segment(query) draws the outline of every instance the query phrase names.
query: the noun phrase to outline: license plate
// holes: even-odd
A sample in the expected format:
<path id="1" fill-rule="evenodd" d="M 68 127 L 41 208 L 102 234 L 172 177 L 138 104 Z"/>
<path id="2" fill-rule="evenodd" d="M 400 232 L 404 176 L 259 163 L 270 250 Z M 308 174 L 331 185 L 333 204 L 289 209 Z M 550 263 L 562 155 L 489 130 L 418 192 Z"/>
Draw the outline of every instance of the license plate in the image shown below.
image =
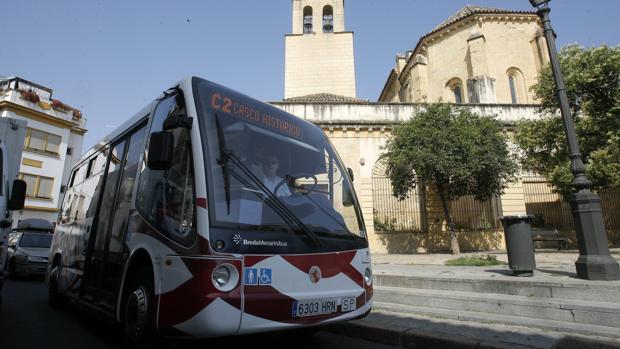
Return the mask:
<path id="1" fill-rule="evenodd" d="M 313 300 L 297 301 L 293 302 L 292 311 L 292 317 L 304 317 L 328 314 L 337 312 L 339 305 L 341 308 L 341 312 L 348 312 L 356 309 L 356 302 L 354 297 L 348 298 L 334 298 Z"/>
<path id="2" fill-rule="evenodd" d="M 341 307 L 341 312 L 346 312 L 351 311 L 356 309 L 356 298 L 352 297 L 350 298 L 342 298 Z"/>

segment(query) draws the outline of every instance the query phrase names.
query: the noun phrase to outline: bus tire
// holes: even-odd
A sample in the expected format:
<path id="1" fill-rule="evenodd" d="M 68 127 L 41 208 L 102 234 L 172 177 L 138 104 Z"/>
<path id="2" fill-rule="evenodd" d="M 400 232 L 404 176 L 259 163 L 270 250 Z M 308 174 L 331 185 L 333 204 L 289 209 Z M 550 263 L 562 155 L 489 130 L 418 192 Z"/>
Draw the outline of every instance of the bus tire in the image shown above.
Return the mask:
<path id="1" fill-rule="evenodd" d="M 55 308 L 59 308 L 63 306 L 66 302 L 66 298 L 63 294 L 59 292 L 58 287 L 58 283 L 60 272 L 60 266 L 58 262 L 55 262 L 50 273 L 48 281 L 48 301 L 49 305 Z"/>
<path id="2" fill-rule="evenodd" d="M 155 348 L 159 346 L 160 342 L 154 326 L 154 305 L 153 278 L 151 270 L 147 268 L 140 268 L 130 275 L 128 275 L 128 282 L 123 300 L 122 325 L 127 348 Z"/>

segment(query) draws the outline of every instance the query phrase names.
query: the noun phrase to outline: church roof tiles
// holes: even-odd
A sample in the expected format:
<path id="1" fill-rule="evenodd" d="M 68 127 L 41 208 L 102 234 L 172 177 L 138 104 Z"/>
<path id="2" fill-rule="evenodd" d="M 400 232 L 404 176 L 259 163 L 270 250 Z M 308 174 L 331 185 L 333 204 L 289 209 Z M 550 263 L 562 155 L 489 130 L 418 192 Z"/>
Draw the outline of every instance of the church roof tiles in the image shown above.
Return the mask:
<path id="1" fill-rule="evenodd" d="M 347 103 L 365 103 L 369 101 L 367 100 L 359 99 L 354 97 L 350 97 L 338 95 L 327 93 L 317 93 L 303 96 L 293 97 L 284 99 L 285 102 L 308 103 L 330 103 L 334 102 Z"/>
<path id="2" fill-rule="evenodd" d="M 485 7 L 472 5 L 467 5 L 444 21 L 437 26 L 429 33 L 426 35 L 433 33 L 442 29 L 471 15 L 476 14 L 536 14 L 531 11 L 524 11 L 494 8 Z"/>

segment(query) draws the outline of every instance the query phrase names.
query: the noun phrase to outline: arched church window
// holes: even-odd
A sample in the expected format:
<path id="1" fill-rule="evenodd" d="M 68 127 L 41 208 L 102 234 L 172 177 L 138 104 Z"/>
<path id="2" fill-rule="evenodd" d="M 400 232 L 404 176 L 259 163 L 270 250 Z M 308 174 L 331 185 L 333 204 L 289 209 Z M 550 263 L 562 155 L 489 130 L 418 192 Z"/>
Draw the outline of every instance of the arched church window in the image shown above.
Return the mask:
<path id="1" fill-rule="evenodd" d="M 518 102 L 516 87 L 516 80 L 514 76 L 509 76 L 509 85 L 511 96 L 511 100 L 513 104 L 517 104 Z"/>
<path id="2" fill-rule="evenodd" d="M 460 84 L 458 84 L 454 86 L 453 91 L 455 99 L 455 103 L 460 104 L 462 104 L 462 89 Z"/>
<path id="3" fill-rule="evenodd" d="M 333 31 L 333 10 L 332 6 L 328 5 L 325 5 L 323 9 L 323 32 L 328 33 L 332 33 Z"/>
<path id="4" fill-rule="evenodd" d="M 460 79 L 458 78 L 453 78 L 446 85 L 451 92 L 452 96 L 453 102 L 457 104 L 463 104 L 464 102 L 463 85 Z"/>
<path id="5" fill-rule="evenodd" d="M 508 78 L 508 82 L 511 99 L 512 104 L 524 103 L 527 102 L 527 97 L 525 89 L 525 84 L 522 72 L 517 68 L 513 67 L 508 69 L 506 73 Z"/>
<path id="6" fill-rule="evenodd" d="M 313 10 L 311 6 L 305 6 L 303 10 L 303 32 L 304 34 L 308 34 L 313 33 Z"/>

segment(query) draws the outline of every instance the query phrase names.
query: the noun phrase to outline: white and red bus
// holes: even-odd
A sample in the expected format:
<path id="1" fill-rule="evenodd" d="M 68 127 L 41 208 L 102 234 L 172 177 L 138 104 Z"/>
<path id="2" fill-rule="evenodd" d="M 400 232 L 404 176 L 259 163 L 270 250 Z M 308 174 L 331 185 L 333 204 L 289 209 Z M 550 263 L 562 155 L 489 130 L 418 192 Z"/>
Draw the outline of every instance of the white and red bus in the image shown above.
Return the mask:
<path id="1" fill-rule="evenodd" d="M 372 278 L 369 248 L 360 207 L 352 185 L 353 178 L 320 128 L 274 107 L 198 77 L 189 77 L 170 89 L 86 153 L 71 174 L 57 223 L 49 261 L 48 283 L 50 304 L 59 305 L 68 300 L 110 316 L 123 325 L 128 338 L 137 345 L 158 336 L 204 338 L 315 326 L 363 317 L 371 310 Z"/>

